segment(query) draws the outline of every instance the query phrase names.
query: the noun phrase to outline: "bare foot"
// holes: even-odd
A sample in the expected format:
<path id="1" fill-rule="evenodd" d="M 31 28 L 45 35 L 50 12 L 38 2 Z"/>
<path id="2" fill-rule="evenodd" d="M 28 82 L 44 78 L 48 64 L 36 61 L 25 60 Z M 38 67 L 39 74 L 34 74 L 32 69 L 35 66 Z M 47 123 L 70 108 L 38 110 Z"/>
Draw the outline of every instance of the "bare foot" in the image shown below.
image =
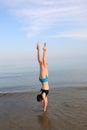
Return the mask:
<path id="1" fill-rule="evenodd" d="M 40 50 L 40 42 L 38 42 L 37 45 L 37 50 Z"/>
<path id="2" fill-rule="evenodd" d="M 46 51 L 47 50 L 46 43 L 44 43 L 43 51 Z"/>

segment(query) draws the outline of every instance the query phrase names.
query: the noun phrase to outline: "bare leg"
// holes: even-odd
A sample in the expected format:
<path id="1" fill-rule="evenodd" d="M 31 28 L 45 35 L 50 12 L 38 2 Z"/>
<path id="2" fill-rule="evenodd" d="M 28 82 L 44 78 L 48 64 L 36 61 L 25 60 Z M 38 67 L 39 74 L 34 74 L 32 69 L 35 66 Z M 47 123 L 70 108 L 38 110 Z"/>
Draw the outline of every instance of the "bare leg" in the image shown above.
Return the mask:
<path id="1" fill-rule="evenodd" d="M 42 61 L 42 58 L 40 54 L 40 43 L 38 43 L 37 46 L 37 53 L 38 61 L 41 65 Z"/>
<path id="2" fill-rule="evenodd" d="M 46 48 L 46 43 L 44 43 L 43 54 L 43 61 L 44 65 L 47 65 L 46 54 L 47 46 Z"/>

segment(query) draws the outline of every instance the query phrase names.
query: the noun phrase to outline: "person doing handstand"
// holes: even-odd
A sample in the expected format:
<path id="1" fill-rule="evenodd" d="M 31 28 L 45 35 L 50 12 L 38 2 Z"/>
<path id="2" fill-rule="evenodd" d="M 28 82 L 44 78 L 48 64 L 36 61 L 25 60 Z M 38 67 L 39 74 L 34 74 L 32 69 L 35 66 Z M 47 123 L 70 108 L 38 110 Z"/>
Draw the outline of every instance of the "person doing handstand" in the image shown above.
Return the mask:
<path id="1" fill-rule="evenodd" d="M 39 79 L 42 84 L 42 87 L 40 91 L 42 91 L 40 92 L 42 93 L 37 95 L 37 100 L 38 102 L 42 102 L 43 104 L 43 111 L 45 112 L 47 109 L 48 104 L 48 100 L 47 96 L 49 92 L 48 76 L 48 66 L 46 58 L 46 49 L 47 51 L 46 43 L 44 43 L 43 52 L 43 57 L 41 57 L 40 52 L 40 43 L 38 43 L 37 46 L 37 56 L 40 67 L 40 72 Z"/>

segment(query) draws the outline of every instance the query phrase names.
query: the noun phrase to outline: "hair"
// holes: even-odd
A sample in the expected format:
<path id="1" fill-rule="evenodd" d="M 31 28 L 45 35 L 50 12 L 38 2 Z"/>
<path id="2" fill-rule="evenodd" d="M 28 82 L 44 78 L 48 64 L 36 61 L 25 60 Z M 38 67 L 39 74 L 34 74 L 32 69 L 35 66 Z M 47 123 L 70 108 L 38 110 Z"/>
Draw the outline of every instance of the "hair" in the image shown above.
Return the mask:
<path id="1" fill-rule="evenodd" d="M 42 101 L 42 96 L 43 95 L 39 94 L 37 96 L 37 101 L 40 102 Z"/>

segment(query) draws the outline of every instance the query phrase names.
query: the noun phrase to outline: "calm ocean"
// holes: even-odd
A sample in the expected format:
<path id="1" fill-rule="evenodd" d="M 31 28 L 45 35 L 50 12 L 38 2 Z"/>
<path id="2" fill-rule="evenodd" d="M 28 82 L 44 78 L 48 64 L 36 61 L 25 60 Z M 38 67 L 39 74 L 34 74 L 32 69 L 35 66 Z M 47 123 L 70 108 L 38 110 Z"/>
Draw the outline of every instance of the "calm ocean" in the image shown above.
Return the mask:
<path id="1" fill-rule="evenodd" d="M 22 92 L 29 92 L 36 91 L 40 90 L 41 86 L 41 84 L 38 79 L 39 73 L 37 72 L 11 72 L 7 73 L 9 72 L 4 73 L 6 72 L 1 72 L 0 75 L 0 93 L 5 93 Z M 75 71 L 66 70 L 62 71 L 64 70 L 61 70 L 57 71 L 50 71 L 49 74 L 49 82 L 50 88 L 67 87 L 82 87 L 87 86 L 87 72 L 85 71 L 77 71 L 73 70 Z"/>

